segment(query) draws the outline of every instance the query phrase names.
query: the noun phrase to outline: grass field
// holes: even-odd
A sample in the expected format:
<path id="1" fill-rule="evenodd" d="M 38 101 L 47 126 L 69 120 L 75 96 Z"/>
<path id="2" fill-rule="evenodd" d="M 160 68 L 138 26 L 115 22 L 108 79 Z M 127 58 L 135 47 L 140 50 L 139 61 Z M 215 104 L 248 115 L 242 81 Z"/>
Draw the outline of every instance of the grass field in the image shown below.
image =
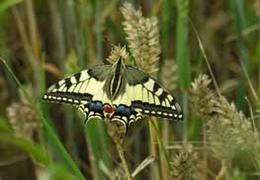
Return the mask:
<path id="1" fill-rule="evenodd" d="M 214 179 L 218 180 L 225 179 L 243 180 L 250 179 L 260 179 L 260 139 L 259 135 L 260 125 L 260 0 L 220 0 L 211 1 L 195 0 L 124 1 L 114 0 L 107 1 L 95 0 L 1 0 L 0 6 L 0 180 L 31 179 L 138 179 L 149 179 L 153 180 L 166 179 Z M 128 59 L 127 63 L 135 66 L 157 79 L 171 92 L 175 95 L 183 110 L 184 120 L 180 122 L 154 117 L 147 117 L 131 125 L 122 146 L 117 146 L 107 133 L 107 127 L 103 121 L 94 119 L 85 124 L 81 114 L 73 107 L 65 105 L 47 103 L 40 99 L 50 85 L 67 76 L 95 65 L 111 63 L 118 56 Z"/>

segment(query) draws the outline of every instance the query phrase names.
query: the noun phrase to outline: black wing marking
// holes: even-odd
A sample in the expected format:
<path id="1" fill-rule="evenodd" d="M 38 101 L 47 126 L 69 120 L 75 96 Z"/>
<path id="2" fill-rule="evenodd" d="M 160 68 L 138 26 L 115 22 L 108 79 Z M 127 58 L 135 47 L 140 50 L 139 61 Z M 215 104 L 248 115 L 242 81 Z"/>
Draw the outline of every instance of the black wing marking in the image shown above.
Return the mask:
<path id="1" fill-rule="evenodd" d="M 107 76 L 110 71 L 111 66 L 106 66 L 102 65 L 104 66 L 96 66 L 95 68 L 91 69 L 84 70 L 69 77 L 61 80 L 57 83 L 53 85 L 48 89 L 46 94 L 43 97 L 44 100 L 46 100 L 59 103 L 66 103 L 78 105 L 80 104 L 84 104 L 94 99 L 98 100 L 102 100 L 102 98 L 106 98 L 103 93 L 97 93 L 101 89 L 103 88 L 106 76 Z"/>
<path id="2" fill-rule="evenodd" d="M 158 116 L 177 120 L 181 120 L 183 117 L 180 106 L 176 101 L 174 97 L 163 87 L 151 77 L 143 72 L 135 68 L 128 66 L 126 73 L 126 78 L 128 83 L 127 85 L 126 92 L 130 100 L 131 98 L 131 106 L 136 109 L 137 112 L 147 114 L 147 115 Z"/>

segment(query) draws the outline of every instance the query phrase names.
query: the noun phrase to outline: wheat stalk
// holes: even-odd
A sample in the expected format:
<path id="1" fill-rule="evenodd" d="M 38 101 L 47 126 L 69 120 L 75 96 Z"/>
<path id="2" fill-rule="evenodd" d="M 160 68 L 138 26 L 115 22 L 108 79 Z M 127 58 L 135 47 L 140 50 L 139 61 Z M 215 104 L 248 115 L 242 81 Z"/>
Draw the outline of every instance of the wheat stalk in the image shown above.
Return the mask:
<path id="1" fill-rule="evenodd" d="M 124 30 L 126 33 L 127 37 L 126 37 L 129 43 L 129 47 L 132 54 L 139 68 L 148 73 L 151 74 L 159 70 L 157 66 L 160 52 L 159 35 L 158 21 L 155 17 L 149 18 L 144 18 L 140 10 L 135 10 L 133 6 L 129 3 L 125 3 L 121 9 L 121 11 L 125 19 L 124 23 L 123 21 Z"/>

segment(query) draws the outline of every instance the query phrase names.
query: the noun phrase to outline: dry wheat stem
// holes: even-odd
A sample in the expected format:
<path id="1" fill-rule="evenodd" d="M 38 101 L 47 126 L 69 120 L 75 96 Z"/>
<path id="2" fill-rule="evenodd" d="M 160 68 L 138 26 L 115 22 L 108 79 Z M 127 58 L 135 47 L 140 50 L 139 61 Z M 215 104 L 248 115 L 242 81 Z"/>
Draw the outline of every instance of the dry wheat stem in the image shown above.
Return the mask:
<path id="1" fill-rule="evenodd" d="M 108 135 L 112 138 L 113 142 L 116 144 L 116 148 L 123 166 L 124 170 L 126 174 L 126 178 L 129 180 L 131 180 L 132 179 L 126 159 L 124 153 L 124 149 L 122 145 L 124 137 L 126 133 L 126 130 L 122 124 L 117 124 L 114 122 L 110 122 L 112 121 L 108 118 L 105 118 L 105 122 L 107 126 Z"/>
<path id="2" fill-rule="evenodd" d="M 194 31 L 199 44 L 199 49 L 200 47 L 203 56 L 208 68 L 210 74 L 214 85 L 216 89 L 216 91 L 218 95 L 218 96 L 222 96 L 221 95 L 217 82 L 212 69 L 209 63 L 208 57 L 207 56 L 203 45 L 201 39 L 197 30 L 191 20 L 190 18 L 189 21 L 191 24 L 191 26 Z"/>
<path id="3" fill-rule="evenodd" d="M 124 154 L 124 150 L 121 143 L 120 142 L 116 142 L 117 151 L 118 151 L 120 158 L 122 162 L 122 164 L 126 174 L 126 178 L 129 180 L 132 180 L 131 173 L 130 175 L 129 167 L 128 167 L 126 159 Z"/>

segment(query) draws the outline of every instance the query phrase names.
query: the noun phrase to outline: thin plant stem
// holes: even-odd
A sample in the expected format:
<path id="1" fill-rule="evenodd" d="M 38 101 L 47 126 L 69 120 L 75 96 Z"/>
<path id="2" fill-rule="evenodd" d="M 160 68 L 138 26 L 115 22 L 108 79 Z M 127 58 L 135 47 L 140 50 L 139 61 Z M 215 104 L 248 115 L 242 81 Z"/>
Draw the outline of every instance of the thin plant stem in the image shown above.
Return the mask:
<path id="1" fill-rule="evenodd" d="M 162 139 L 163 139 L 160 132 L 159 133 L 159 129 L 156 121 L 154 121 L 156 120 L 152 121 L 152 125 L 155 132 L 156 138 L 158 142 L 159 148 L 160 156 L 164 157 L 165 161 L 167 165 L 168 170 L 171 171 L 172 171 L 172 168 L 170 164 L 170 159 L 165 147 L 165 145 Z"/>
<path id="2" fill-rule="evenodd" d="M 53 58 L 56 59 L 59 65 L 63 70 L 64 68 L 64 64 L 62 60 L 64 60 L 66 57 L 66 50 L 64 34 L 64 30 L 62 26 L 62 19 L 61 14 L 58 7 L 58 2 L 56 1 L 51 0 L 47 0 L 47 5 L 48 5 L 50 20 L 51 18 L 50 25 L 50 30 L 52 33 L 52 39 L 54 44 L 53 49 Z"/>
<path id="3" fill-rule="evenodd" d="M 128 180 L 132 180 L 132 177 L 130 173 L 129 168 L 127 164 L 127 162 L 124 154 L 124 150 L 121 143 L 120 142 L 116 142 L 116 147 L 120 158 L 125 172 L 126 173 L 126 177 Z"/>
<path id="4" fill-rule="evenodd" d="M 157 128 L 157 122 L 152 119 L 147 123 L 149 123 L 150 137 L 150 146 L 149 144 L 150 150 L 150 156 L 157 157 L 157 152 L 156 133 L 154 129 L 153 127 L 152 129 L 153 124 L 155 124 Z M 151 165 L 151 169 L 150 173 L 151 179 L 157 179 L 155 180 L 159 179 L 159 173 L 158 175 L 159 169 L 158 164 L 154 163 Z"/>
<path id="5" fill-rule="evenodd" d="M 35 60 L 39 62 L 37 62 L 39 65 L 40 58 L 40 54 L 41 50 L 40 45 L 38 31 L 35 15 L 34 8 L 34 2 L 31 0 L 26 0 L 25 3 L 27 11 L 26 10 L 29 26 L 28 24 L 29 29 L 30 43 L 32 47 L 33 52 L 36 58 Z"/>
<path id="6" fill-rule="evenodd" d="M 92 139 L 90 138 L 91 136 L 91 132 L 87 131 L 87 127 L 86 126 L 88 125 L 85 125 L 85 135 L 87 146 L 87 148 L 89 152 L 90 156 L 89 155 L 91 170 L 92 168 L 92 173 L 93 179 L 99 179 L 98 172 L 97 164 L 96 163 L 97 161 L 96 156 L 94 150 Z"/>
<path id="7" fill-rule="evenodd" d="M 127 130 L 122 125 L 121 127 L 117 125 L 108 118 L 105 118 L 104 120 L 107 126 L 107 130 L 108 134 L 112 139 L 115 144 L 116 144 L 116 148 L 123 166 L 123 168 L 125 172 L 126 177 L 128 180 L 132 180 L 132 177 L 130 173 L 124 153 L 124 149 L 122 145 L 123 141 L 123 139 L 125 136 Z M 121 128 L 122 127 L 124 128 Z"/>
<path id="8" fill-rule="evenodd" d="M 18 11 L 17 7 L 13 7 L 12 10 L 12 14 L 14 18 L 18 31 L 20 37 L 23 45 L 24 45 L 24 50 L 28 59 L 29 64 L 32 68 L 33 73 L 35 76 L 33 77 L 36 77 L 36 70 L 38 65 L 37 64 L 35 60 L 36 59 L 33 53 L 32 47 L 31 47 L 29 39 L 26 32 L 26 28 L 24 23 L 21 17 L 21 13 Z"/>
<path id="9" fill-rule="evenodd" d="M 96 3 L 96 12 L 95 16 L 96 22 L 95 26 L 96 36 L 96 42 L 97 40 L 96 48 L 97 50 L 96 55 L 96 59 L 100 61 L 101 61 L 103 57 L 102 56 L 103 52 L 102 52 L 103 47 L 102 42 L 102 30 L 101 17 L 102 19 L 101 8 L 102 8 L 101 5 L 102 2 L 99 0 L 97 0 Z"/>
<path id="10" fill-rule="evenodd" d="M 220 171 L 219 172 L 215 178 L 215 180 L 220 180 L 225 179 L 225 176 L 227 172 L 227 168 L 224 161 L 222 161 L 222 165 Z"/>
<path id="11" fill-rule="evenodd" d="M 207 142 L 206 131 L 206 127 L 204 126 L 206 126 L 204 123 L 203 128 L 203 137 L 202 142 L 203 140 L 202 144 L 203 142 L 203 167 L 204 165 L 203 171 L 204 169 L 203 175 L 205 179 L 207 176 L 207 171 L 208 167 L 207 160 L 208 162 L 207 150 L 207 146 L 208 146 Z"/>
<path id="12" fill-rule="evenodd" d="M 243 62 L 240 58 L 239 61 L 242 68 L 244 74 L 249 86 L 249 88 L 253 96 L 256 101 L 258 107 L 260 107 L 260 99 L 259 99 L 254 87 L 253 88 L 253 84 L 250 78 L 249 79 L 249 75 L 244 63 Z"/>
<path id="13" fill-rule="evenodd" d="M 183 139 L 186 140 L 188 136 L 188 112 L 189 110 L 187 104 L 187 92 L 189 87 L 191 74 L 191 67 L 188 42 L 188 36 L 189 28 L 187 24 L 189 11 L 189 5 L 190 1 L 188 0 L 177 0 L 176 2 L 177 8 L 177 12 L 178 14 L 176 24 L 176 60 L 178 68 L 178 76 L 180 77 L 179 82 L 180 88 L 183 94 L 183 115 L 184 119 L 183 124 Z"/>
<path id="14" fill-rule="evenodd" d="M 201 51 L 203 56 L 206 63 L 211 77 L 217 93 L 219 97 L 220 95 L 221 97 L 221 93 L 220 91 L 215 77 L 212 69 L 210 65 L 209 60 L 207 56 L 203 45 L 201 39 L 197 30 L 191 20 L 189 20 L 189 21 L 194 32 L 196 37 L 199 44 L 199 47 Z"/>

